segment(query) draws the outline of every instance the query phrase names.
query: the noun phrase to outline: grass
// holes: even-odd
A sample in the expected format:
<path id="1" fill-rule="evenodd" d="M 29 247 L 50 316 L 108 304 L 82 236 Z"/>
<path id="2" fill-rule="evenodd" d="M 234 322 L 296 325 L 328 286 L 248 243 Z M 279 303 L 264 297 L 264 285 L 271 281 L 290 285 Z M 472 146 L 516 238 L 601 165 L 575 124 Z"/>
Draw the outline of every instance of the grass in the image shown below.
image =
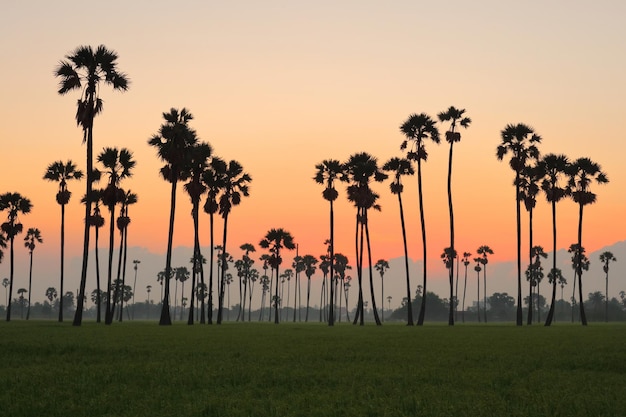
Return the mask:
<path id="1" fill-rule="evenodd" d="M 626 416 L 626 324 L 596 324 L 587 327 L 559 324 L 549 328 L 537 326 L 518 328 L 512 325 L 429 325 L 419 328 L 388 324 L 383 327 L 339 325 L 332 329 L 320 324 L 231 323 L 218 326 L 182 325 L 163 327 L 151 322 L 129 322 L 107 326 L 88 323 L 77 329 L 68 323 L 15 321 L 0 324 L 0 416 L 272 416 Z"/>

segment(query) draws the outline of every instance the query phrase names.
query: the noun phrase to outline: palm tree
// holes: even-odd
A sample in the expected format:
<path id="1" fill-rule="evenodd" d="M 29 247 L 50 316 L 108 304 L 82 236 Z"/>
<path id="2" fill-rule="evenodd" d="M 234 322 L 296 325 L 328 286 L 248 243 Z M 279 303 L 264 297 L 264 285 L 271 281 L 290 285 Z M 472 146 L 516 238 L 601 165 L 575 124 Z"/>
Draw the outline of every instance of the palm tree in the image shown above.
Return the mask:
<path id="1" fill-rule="evenodd" d="M 446 268 L 446 269 L 450 270 L 454 266 L 454 261 L 457 257 L 457 252 L 451 248 L 447 247 L 440 256 Z M 454 292 L 452 292 L 450 300 L 448 304 L 449 310 L 449 325 L 454 325 L 454 313 L 456 301 L 456 297 L 454 296 Z"/>
<path id="2" fill-rule="evenodd" d="M 262 248 L 269 249 L 270 255 L 269 264 L 275 271 L 275 276 L 277 277 L 275 286 L 274 305 L 275 311 L 274 320 L 275 324 L 279 324 L 278 307 L 279 302 L 278 287 L 279 267 L 282 262 L 282 258 L 280 256 L 281 249 L 285 248 L 286 249 L 291 250 L 295 249 L 295 244 L 292 235 L 287 231 L 281 228 L 269 230 L 259 244 Z"/>
<path id="3" fill-rule="evenodd" d="M 222 216 L 223 222 L 222 256 L 223 266 L 226 262 L 226 251 L 228 218 L 233 206 L 239 205 L 242 197 L 249 197 L 249 184 L 252 180 L 251 176 L 243 171 L 242 165 L 235 160 L 231 160 L 226 167 L 226 170 L 223 174 L 223 185 L 222 192 L 219 198 L 219 214 Z M 222 268 L 221 277 L 218 310 L 217 324 L 221 324 L 222 320 L 222 316 L 224 292 L 224 284 L 225 268 Z"/>
<path id="4" fill-rule="evenodd" d="M 481 265 L 483 261 L 483 257 L 475 257 L 477 258 L 473 258 L 473 260 L 476 264 L 474 268 L 474 269 L 477 273 L 477 316 L 479 324 L 481 322 L 480 311 L 480 272 L 482 269 Z"/>
<path id="5" fill-rule="evenodd" d="M 303 257 L 296 255 L 293 262 L 292 266 L 295 272 L 295 278 L 294 305 L 294 309 L 293 322 L 297 321 L 296 320 L 296 310 L 298 313 L 298 321 L 301 321 L 301 316 L 300 312 L 301 308 L 301 302 L 300 279 L 300 273 L 306 270 L 306 266 L 303 261 Z M 296 254 L 298 253 L 298 245 L 296 245 Z"/>
<path id="6" fill-rule="evenodd" d="M 17 290 L 17 292 L 19 295 L 18 301 L 20 306 L 20 318 L 23 319 L 23 310 L 25 302 L 25 298 L 23 294 L 29 291 L 25 290 L 27 289 L 21 288 Z"/>
<path id="7" fill-rule="evenodd" d="M 10 265 L 9 288 L 9 294 L 6 312 L 6 322 L 10 321 L 11 317 L 11 309 L 12 293 L 14 278 L 14 238 L 24 229 L 18 218 L 20 213 L 27 214 L 31 211 L 32 205 L 29 199 L 17 193 L 9 193 L 0 194 L 0 211 L 8 211 L 7 221 L 0 226 L 0 230 L 5 233 L 10 243 Z"/>
<path id="8" fill-rule="evenodd" d="M 137 289 L 136 282 L 137 280 L 138 266 L 141 262 L 140 260 L 134 259 L 133 261 L 134 277 L 133 290 L 135 294 L 136 292 L 136 287 Z M 135 318 L 135 299 L 133 295 L 133 301 L 132 299 L 133 305 L 133 321 Z"/>
<path id="9" fill-rule="evenodd" d="M 125 74 L 117 70 L 117 54 L 113 51 L 108 49 L 103 45 L 99 45 L 94 52 L 91 46 L 80 46 L 62 60 L 55 71 L 55 75 L 60 78 L 58 93 L 62 95 L 76 89 L 82 91 L 77 103 L 76 121 L 83 131 L 83 143 L 86 143 L 86 168 L 87 172 L 86 191 L 85 196 L 91 196 L 92 184 L 95 179 L 93 169 L 93 118 L 103 110 L 103 100 L 99 97 L 100 81 L 110 86 L 115 90 L 126 91 L 129 85 L 129 80 Z M 82 317 L 87 271 L 89 243 L 89 223 L 85 222 L 84 232 L 83 255 L 78 303 L 73 325 L 78 326 L 82 323 Z M 88 219 L 91 213 L 91 201 L 87 198 L 85 206 L 85 219 Z"/>
<path id="10" fill-rule="evenodd" d="M 544 192 L 547 201 L 551 204 L 552 214 L 552 253 L 553 255 L 551 273 L 557 270 L 557 239 L 556 204 L 569 194 L 569 187 L 561 185 L 564 176 L 569 166 L 569 160 L 564 154 L 553 154 L 551 153 L 544 156 L 539 163 L 545 176 L 541 183 L 541 188 Z M 556 301 L 556 286 L 558 280 L 554 279 L 550 282 L 553 284 L 552 290 L 551 305 L 546 319 L 545 326 L 550 326 L 554 318 Z"/>
<path id="11" fill-rule="evenodd" d="M 384 322 L 384 299 L 385 301 L 384 294 L 384 275 L 386 271 L 390 268 L 388 261 L 383 259 L 379 259 L 373 267 L 379 272 L 381 279 L 381 314 L 382 322 Z"/>
<path id="12" fill-rule="evenodd" d="M 465 268 L 464 285 L 463 293 L 462 310 L 462 320 L 463 324 L 465 322 L 464 318 L 465 312 L 465 299 L 466 295 L 467 279 L 467 274 L 468 266 L 470 263 L 469 259 L 471 255 L 472 254 L 468 252 L 464 252 L 462 261 Z"/>
<path id="13" fill-rule="evenodd" d="M 53 303 L 53 302 L 57 297 L 58 295 L 57 290 L 53 287 L 48 287 L 46 290 L 45 294 L 46 298 L 49 300 L 51 307 Z M 4 281 L 3 284 L 4 286 Z"/>
<path id="14" fill-rule="evenodd" d="M 578 159 L 569 165 L 566 173 L 569 179 L 569 185 L 572 190 L 571 195 L 575 203 L 579 204 L 578 240 L 577 245 L 582 248 L 582 236 L 583 210 L 584 206 L 592 204 L 596 202 L 596 194 L 590 191 L 590 186 L 593 181 L 599 184 L 609 183 L 607 175 L 601 169 L 600 165 L 592 161 L 588 158 L 583 157 Z M 577 261 L 577 271 L 579 287 L 579 300 L 581 320 L 583 325 L 587 325 L 586 315 L 585 317 L 582 287 L 582 260 Z M 578 257 L 582 254 L 581 250 Z"/>
<path id="15" fill-rule="evenodd" d="M 610 262 L 618 261 L 611 251 L 605 251 L 600 254 L 599 260 L 603 263 L 603 270 L 606 274 L 605 303 L 605 321 L 608 322 L 608 304 L 609 300 L 608 293 L 609 268 Z"/>
<path id="16" fill-rule="evenodd" d="M 544 276 L 543 269 L 541 265 L 541 258 L 547 258 L 547 254 L 544 250 L 542 246 L 533 246 L 530 254 L 531 258 L 527 273 L 527 278 L 530 284 L 529 299 L 528 325 L 532 325 L 533 297 L 533 288 L 536 287 L 537 299 L 538 304 L 537 307 L 537 321 L 540 321 L 540 307 L 539 303 L 540 297 L 539 285 Z"/>
<path id="17" fill-rule="evenodd" d="M 344 181 L 348 180 L 345 175 L 345 166 L 335 159 L 325 160 L 321 163 L 316 165 L 316 174 L 313 179 L 316 183 L 324 185 L 325 187 L 322 193 L 323 198 L 329 202 L 330 233 L 329 244 L 330 275 L 332 280 L 334 272 L 334 211 L 333 204 L 339 195 L 335 187 L 335 180 Z M 334 313 L 333 309 L 334 303 L 334 295 L 332 285 L 330 291 L 330 303 L 329 326 L 334 326 Z"/>
<path id="18" fill-rule="evenodd" d="M 212 154 L 212 147 L 207 143 L 199 143 L 190 148 L 189 163 L 185 168 L 189 171 L 185 174 L 190 180 L 183 186 L 192 201 L 192 215 L 194 231 L 194 260 L 198 259 L 202 256 L 200 252 L 199 227 L 199 206 L 202 195 L 208 190 L 202 179 L 204 173 L 208 168 L 210 158 Z M 192 288 L 196 288 L 196 270 L 198 270 L 200 277 L 200 281 L 204 286 L 204 269 L 202 263 L 194 264 L 194 272 L 192 275 Z M 190 308 L 188 320 L 188 325 L 193 325 L 193 308 Z M 202 317 L 201 322 L 204 323 L 204 299 L 202 299 Z M 191 294 L 190 306 L 194 306 L 194 290 Z"/>
<path id="19" fill-rule="evenodd" d="M 411 300 L 411 290 L 409 272 L 408 250 L 404 214 L 402 200 L 403 185 L 400 178 L 404 175 L 414 175 L 415 172 L 410 159 L 393 157 L 383 165 L 383 170 L 393 173 L 393 180 L 390 185 L 391 192 L 398 196 L 403 243 L 405 264 L 407 299 Z M 412 302 L 407 302 L 407 325 L 413 325 L 413 319 Z"/>
<path id="20" fill-rule="evenodd" d="M 426 233 L 423 202 L 421 162 L 427 160 L 428 155 L 425 145 L 425 140 L 429 139 L 436 143 L 440 143 L 439 132 L 436 126 L 436 122 L 429 117 L 426 113 L 413 114 L 401 125 L 400 129 L 407 138 L 402 142 L 400 150 L 408 149 L 407 154 L 407 159 L 417 161 L 418 198 L 419 202 L 420 219 L 423 249 L 423 294 L 426 295 L 427 271 L 427 252 Z M 423 296 L 421 303 L 417 325 L 423 325 L 425 313 L 425 304 L 426 296 Z M 409 296 L 409 304 L 411 298 Z M 409 141 L 411 144 L 409 148 Z"/>
<path id="21" fill-rule="evenodd" d="M 146 286 L 147 296 L 147 303 L 146 307 L 147 317 L 149 320 L 150 304 L 150 295 L 152 288 L 151 284 Z"/>
<path id="22" fill-rule="evenodd" d="M 368 209 L 374 209 L 380 211 L 380 207 L 376 202 L 379 196 L 370 187 L 370 181 L 383 182 L 388 176 L 379 169 L 376 158 L 363 152 L 351 155 L 345 166 L 345 174 L 351 183 L 347 188 L 348 199 L 357 208 L 355 241 L 356 245 L 357 270 L 359 286 L 359 300 L 354 325 L 360 319 L 360 325 L 364 324 L 364 303 L 362 291 L 362 281 L 364 237 L 367 245 L 370 283 L 370 292 L 372 303 L 372 309 L 375 321 L 378 326 L 382 324 L 378 315 L 374 293 L 371 248 L 369 234 Z"/>
<path id="23" fill-rule="evenodd" d="M 517 278 L 518 284 L 517 305 L 516 324 L 520 327 L 523 323 L 522 300 L 521 273 L 521 210 L 520 179 L 523 168 L 527 165 L 530 160 L 539 158 L 539 151 L 536 145 L 541 142 L 541 137 L 535 133 L 533 129 L 526 125 L 521 123 L 516 125 L 510 124 L 505 127 L 501 133 L 502 142 L 497 148 L 497 156 L 498 160 L 502 160 L 507 153 L 511 152 L 512 156 L 509 162 L 510 167 L 515 171 L 515 175 L 516 217 L 517 247 Z"/>
<path id="24" fill-rule="evenodd" d="M 25 237 L 25 246 L 29 251 L 30 262 L 29 271 L 28 304 L 26 319 L 28 321 L 30 314 L 31 299 L 32 279 L 32 275 L 33 253 L 37 243 L 43 243 L 40 230 L 37 228 L 29 228 Z"/>
<path id="25" fill-rule="evenodd" d="M 307 254 L 302 257 L 302 261 L 305 265 L 305 269 L 304 271 L 307 278 L 307 304 L 305 318 L 305 322 L 308 322 L 309 305 L 310 299 L 311 277 L 315 273 L 316 269 L 316 264 L 318 263 L 318 259 L 314 255 Z"/>
<path id="26" fill-rule="evenodd" d="M 185 310 L 183 300 L 185 299 L 184 294 L 184 282 L 190 278 L 190 273 L 187 268 L 183 266 L 184 267 L 179 267 L 175 268 L 174 275 L 175 273 L 175 279 L 180 282 L 182 286 L 181 291 L 181 305 L 180 320 L 183 320 L 184 308 Z"/>
<path id="27" fill-rule="evenodd" d="M 121 205 L 120 215 L 117 219 L 117 227 L 120 232 L 121 239 L 121 243 L 118 261 L 118 267 L 117 276 L 120 280 L 120 264 L 121 266 L 121 274 L 122 290 L 126 287 L 125 281 L 127 260 L 128 236 L 128 226 L 131 221 L 129 214 L 129 206 L 136 204 L 138 200 L 137 194 L 133 193 L 129 190 L 124 192 L 120 201 Z M 120 297 L 120 311 L 119 320 L 122 322 L 124 302 L 127 302 L 126 297 Z M 135 287 L 133 287 L 131 291 L 135 292 Z"/>
<path id="28" fill-rule="evenodd" d="M 54 181 L 59 183 L 59 189 L 56 195 L 56 201 L 61 207 L 61 257 L 60 266 L 61 270 L 60 283 L 60 290 L 63 294 L 64 274 L 64 254 L 65 232 L 65 205 L 69 203 L 71 193 L 67 187 L 67 181 L 74 180 L 80 180 L 83 176 L 82 171 L 78 170 L 75 164 L 69 159 L 66 164 L 61 161 L 56 161 L 48 166 L 43 178 L 50 181 Z M 63 316 L 62 299 L 59 311 L 59 321 L 63 322 Z"/>
<path id="29" fill-rule="evenodd" d="M 446 134 L 446 141 L 450 144 L 448 164 L 447 189 L 449 211 L 450 223 L 450 249 L 451 253 L 456 254 L 454 243 L 455 242 L 454 227 L 454 217 L 452 195 L 452 174 L 453 144 L 461 140 L 461 136 L 460 132 L 456 131 L 457 125 L 465 128 L 469 127 L 471 120 L 469 117 L 464 117 L 465 109 L 458 109 L 452 106 L 446 111 L 438 114 L 438 118 L 440 122 L 450 122 L 450 127 Z M 454 281 L 454 262 L 451 262 L 449 270 L 450 294 L 450 306 L 454 305 L 452 301 L 455 298 L 453 285 Z M 450 309 L 449 325 L 454 325 L 454 309 Z"/>
<path id="30" fill-rule="evenodd" d="M 553 268 L 548 274 L 548 279 L 551 284 L 555 285 L 555 283 L 561 286 L 561 301 L 563 305 L 563 290 L 565 283 L 566 285 L 566 280 L 562 273 L 561 269 L 557 268 Z M 554 321 L 554 318 L 552 318 L 552 321 Z"/>
<path id="31" fill-rule="evenodd" d="M 335 265 L 336 277 L 335 282 L 341 282 L 341 285 L 338 292 L 337 290 L 335 293 L 339 299 L 339 321 L 341 321 L 341 317 L 342 301 L 341 292 L 345 293 L 346 277 L 346 270 L 352 269 L 346 256 L 340 253 L 335 253 Z M 348 314 L 347 305 L 347 299 L 346 302 L 346 312 Z M 343 291 L 341 288 L 343 285 Z M 348 317 L 349 322 L 349 316 L 346 314 Z"/>
<path id="32" fill-rule="evenodd" d="M 186 109 L 179 110 L 172 108 L 169 113 L 163 113 L 164 122 L 160 127 L 158 132 L 149 139 L 148 144 L 156 148 L 159 157 L 165 164 L 160 171 L 162 178 L 171 183 L 170 204 L 170 212 L 165 272 L 166 276 L 170 275 L 172 269 L 171 265 L 172 247 L 176 202 L 176 188 L 179 180 L 185 180 L 185 168 L 188 162 L 190 148 L 197 143 L 196 132 L 187 125 L 193 118 L 192 114 Z M 166 280 L 159 325 L 171 325 L 169 297 L 169 280 Z"/>
<path id="33" fill-rule="evenodd" d="M 590 262 L 588 258 L 585 254 L 585 248 L 580 246 L 576 243 L 570 245 L 567 252 L 572 254 L 571 259 L 571 263 L 575 274 L 574 277 L 573 291 L 571 301 L 572 299 L 572 322 L 574 322 L 574 309 L 576 302 L 575 294 L 576 290 L 576 280 L 579 271 L 589 271 Z M 581 315 L 581 322 L 582 320 L 582 313 Z"/>
<path id="34" fill-rule="evenodd" d="M 103 293 L 100 287 L 99 251 L 98 247 L 99 237 L 99 229 L 103 226 L 105 221 L 100 212 L 100 205 L 102 202 L 102 198 L 103 190 L 97 189 L 92 190 L 91 200 L 94 205 L 93 208 L 93 214 L 88 218 L 88 222 L 95 230 L 94 248 L 95 255 L 96 277 L 97 300 L 94 302 L 97 306 L 97 323 L 101 323 L 101 311 L 102 297 Z M 86 203 L 86 195 L 81 201 L 82 203 Z"/>
<path id="35" fill-rule="evenodd" d="M 481 262 L 483 266 L 483 277 L 484 285 L 483 291 L 484 297 L 483 306 L 484 322 L 487 323 L 487 315 L 486 311 L 487 309 L 486 304 L 487 300 L 486 281 L 486 266 L 488 263 L 488 255 L 493 255 L 494 253 L 490 247 L 486 245 L 481 245 L 477 250 L 477 254 L 482 255 Z"/>
<path id="36" fill-rule="evenodd" d="M 104 168 L 104 172 L 109 178 L 107 185 L 102 191 L 102 202 L 108 209 L 110 214 L 109 225 L 109 243 L 108 264 L 107 287 L 107 305 L 105 317 L 105 324 L 110 325 L 113 320 L 113 312 L 117 293 L 111 298 L 112 284 L 113 256 L 115 228 L 115 206 L 123 201 L 125 197 L 125 191 L 120 188 L 120 184 L 122 180 L 132 176 L 132 171 L 137 162 L 133 160 L 132 152 L 125 148 L 120 149 L 107 147 L 98 155 L 97 160 Z M 123 246 L 123 233 L 120 236 L 120 260 Z"/>
<path id="37" fill-rule="evenodd" d="M 9 279 L 5 277 L 2 281 L 2 285 L 5 289 L 5 305 L 8 305 L 8 287 L 10 283 Z M 6 248 L 6 241 L 3 233 L 0 233 L 0 248 Z M 1 249 L 0 251 L 0 261 L 1 261 L 4 255 L 3 251 Z"/>

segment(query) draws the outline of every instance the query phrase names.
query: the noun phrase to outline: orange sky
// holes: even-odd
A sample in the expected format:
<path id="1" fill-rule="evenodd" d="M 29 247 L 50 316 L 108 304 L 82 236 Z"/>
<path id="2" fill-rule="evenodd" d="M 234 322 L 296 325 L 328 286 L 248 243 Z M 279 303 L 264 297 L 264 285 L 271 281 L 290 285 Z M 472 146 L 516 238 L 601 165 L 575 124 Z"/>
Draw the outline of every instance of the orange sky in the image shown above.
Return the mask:
<path id="1" fill-rule="evenodd" d="M 312 178 L 315 164 L 329 158 L 344 160 L 354 152 L 367 151 L 384 161 L 400 154 L 400 124 L 412 113 L 426 112 L 434 116 L 451 105 L 466 109 L 473 122 L 455 149 L 453 179 L 457 248 L 463 252 L 487 243 L 494 249 L 496 261 L 515 258 L 515 205 L 511 169 L 494 157 L 502 128 L 509 123 L 529 123 L 544 139 L 540 151 L 565 153 L 571 158 L 586 156 L 600 163 L 612 182 L 597 188 L 598 203 L 585 211 L 584 245 L 591 251 L 626 238 L 622 216 L 625 210 L 623 155 L 618 149 L 624 138 L 621 109 L 626 90 L 626 58 L 621 52 L 626 34 L 622 20 L 626 10 L 624 2 L 574 3 L 565 1 L 513 3 L 496 1 L 435 3 L 400 1 L 387 4 L 374 1 L 258 2 L 188 2 L 174 8 L 162 1 L 113 2 L 105 9 L 94 4 L 69 9 L 41 1 L 6 5 L 0 18 L 0 69 L 4 82 L 0 100 L 2 151 L 0 192 L 17 191 L 30 198 L 34 205 L 32 213 L 22 218 L 24 226 L 41 228 L 45 241 L 37 253 L 58 254 L 60 212 L 54 198 L 57 185 L 40 180 L 48 163 L 70 158 L 84 170 L 85 149 L 74 121 L 77 92 L 59 97 L 53 71 L 59 60 L 78 46 L 103 44 L 119 53 L 118 67 L 132 79 L 129 91 L 122 94 L 103 86 L 104 112 L 95 121 L 94 140 L 96 153 L 105 146 L 129 147 L 138 161 L 134 177 L 121 185 L 138 193 L 139 203 L 131 208 L 130 244 L 158 253 L 165 252 L 170 187 L 157 176 L 160 163 L 146 141 L 161 125 L 161 113 L 172 107 L 186 107 L 196 116 L 192 124 L 202 140 L 209 141 L 219 157 L 238 160 L 252 176 L 251 195 L 232 211 L 229 243 L 257 243 L 270 228 L 283 227 L 293 233 L 302 253 L 322 254 L 327 236 L 328 207 Z M 446 191 L 447 145 L 428 144 L 429 158 L 423 171 L 429 255 L 434 268 L 440 268 L 439 254 L 449 243 Z M 402 254 L 397 202 L 385 183 L 377 186 L 383 211 L 370 215 L 374 258 L 392 258 Z M 67 256 L 81 255 L 83 182 L 69 185 L 74 194 L 67 211 Z M 337 207 L 337 249 L 353 258 L 354 211 L 341 189 Z M 404 196 L 411 258 L 421 258 L 415 177 L 406 179 Z M 575 241 L 577 211 L 572 201 L 558 205 L 560 249 Z M 190 246 L 192 233 L 188 198 L 180 193 L 174 244 Z M 542 199 L 536 211 L 536 242 L 550 247 L 550 211 Z M 208 216 L 202 222 L 204 244 L 208 244 Z M 2 262 L 0 273 L 8 274 L 8 262 Z"/>

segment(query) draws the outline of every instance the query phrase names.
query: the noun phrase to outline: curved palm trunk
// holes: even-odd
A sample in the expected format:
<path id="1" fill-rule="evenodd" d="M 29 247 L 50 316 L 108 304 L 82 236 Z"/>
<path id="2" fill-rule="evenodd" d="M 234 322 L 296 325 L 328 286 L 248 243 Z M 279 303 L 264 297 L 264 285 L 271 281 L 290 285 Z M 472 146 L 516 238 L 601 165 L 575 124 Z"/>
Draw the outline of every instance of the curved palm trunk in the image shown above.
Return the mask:
<path id="1" fill-rule="evenodd" d="M 552 272 L 556 271 L 556 267 L 557 263 L 556 258 L 556 248 L 557 244 L 556 240 L 557 236 L 556 219 L 556 201 L 552 201 L 552 218 L 553 226 L 552 224 L 553 240 L 553 257 Z M 555 313 L 556 295 L 556 289 L 557 283 L 556 276 L 553 276 L 553 287 L 552 292 L 551 305 L 546 319 L 545 326 L 550 326 L 552 322 Z"/>
<path id="2" fill-rule="evenodd" d="M 403 206 L 401 196 L 401 192 L 398 192 L 398 198 L 400 214 L 402 233 L 404 254 L 406 277 L 406 282 L 407 298 L 408 302 L 407 307 L 408 307 L 407 316 L 407 325 L 413 325 L 413 315 L 411 298 L 410 277 L 409 273 L 408 250 L 405 222 L 404 215 Z"/>
<path id="3" fill-rule="evenodd" d="M 60 290 L 59 294 L 61 295 L 59 299 L 59 312 L 58 321 L 63 323 L 63 304 L 64 266 L 64 251 L 65 235 L 64 231 L 65 227 L 65 206 L 63 203 L 61 206 L 61 255 L 60 266 L 61 270 L 60 283 Z M 73 323 L 74 325 L 78 325 L 81 323 L 76 324 L 76 314 Z M 76 313 L 78 315 L 78 309 Z"/>
<path id="4" fill-rule="evenodd" d="M 30 314 L 31 301 L 32 277 L 32 272 L 33 256 L 33 252 L 31 249 L 30 253 L 29 270 L 29 277 L 28 298 L 28 304 L 27 311 L 26 320 L 29 320 Z"/>
<path id="5" fill-rule="evenodd" d="M 369 271 L 370 289 L 370 293 L 372 301 L 372 308 L 376 325 L 383 325 L 378 314 L 374 292 L 373 275 L 370 240 L 368 223 L 367 214 L 367 210 L 364 210 L 365 221 L 364 219 L 365 227 L 368 256 Z"/>
<path id="6" fill-rule="evenodd" d="M 585 312 L 584 307 L 582 287 L 582 234 L 583 212 L 583 204 L 579 204 L 579 213 L 578 236 L 578 243 L 579 249 L 577 266 L 579 298 L 580 317 L 582 325 L 585 326 L 587 325 L 587 321 Z"/>
<path id="7" fill-rule="evenodd" d="M 450 256 L 449 279 L 450 291 L 449 314 L 449 319 L 448 324 L 453 327 L 454 323 L 454 257 L 454 243 L 455 239 L 454 230 L 454 217 L 451 186 L 452 174 L 453 142 L 452 140 L 450 143 L 448 168 L 447 189 L 449 211 L 450 223 Z"/>
<path id="8" fill-rule="evenodd" d="M 12 292 L 13 288 L 14 276 L 14 239 L 13 235 L 10 239 L 10 274 L 9 295 L 6 313 L 6 320 L 8 323 L 11 319 Z"/>
<path id="9" fill-rule="evenodd" d="M 101 323 L 101 306 L 102 302 L 101 297 L 100 274 L 99 265 L 98 244 L 99 232 L 99 228 L 97 225 L 95 228 L 95 257 L 96 273 L 97 295 L 96 302 L 97 300 L 97 323 Z"/>
<path id="10" fill-rule="evenodd" d="M 178 172 L 173 172 L 172 178 L 174 179 L 172 182 L 170 202 L 170 214 L 168 234 L 168 240 L 166 258 L 165 276 L 164 279 L 165 280 L 164 287 L 165 285 L 160 318 L 159 325 L 171 325 L 170 305 L 169 301 L 170 293 L 171 260 L 172 254 L 172 247 L 174 228 L 174 223 L 176 200 L 176 189 Z"/>
<path id="11" fill-rule="evenodd" d="M 222 255 L 221 270 L 221 274 L 219 286 L 220 286 L 219 292 L 218 309 L 217 324 L 222 324 L 223 314 L 224 293 L 225 289 L 225 276 L 227 257 L 226 259 L 227 252 L 226 248 L 227 236 L 227 231 L 228 211 L 223 216 L 224 223 L 223 228 L 223 235 L 221 257 Z M 230 300 L 229 302 L 229 314 L 230 312 Z"/>
<path id="12" fill-rule="evenodd" d="M 426 234 L 424 215 L 421 170 L 421 160 L 418 158 L 418 173 L 417 171 L 418 179 L 418 191 L 419 203 L 420 219 L 423 249 L 423 293 L 417 325 L 423 326 L 425 315 L 427 288 L 427 257 Z M 411 299 L 409 298 L 408 302 L 410 303 Z"/>
<path id="13" fill-rule="evenodd" d="M 364 325 L 364 311 L 362 287 L 362 270 L 363 248 L 363 223 L 359 221 L 359 217 L 360 209 L 357 209 L 355 242 L 356 248 L 357 282 L 358 280 L 358 297 L 356 313 L 353 323 L 354 325 L 358 323 L 362 326 Z M 359 234 L 359 224 L 361 229 Z"/>
<path id="14" fill-rule="evenodd" d="M 111 323 L 115 316 L 115 309 L 119 298 L 120 301 L 120 309 L 118 319 L 120 321 L 122 320 L 123 304 L 124 284 L 122 280 L 122 263 L 124 243 L 125 237 L 124 232 L 124 228 L 120 232 L 120 240 L 118 256 L 118 261 L 116 279 L 114 288 L 114 292 L 112 306 L 110 316 Z"/>
<path id="15" fill-rule="evenodd" d="M 519 193 L 519 178 L 520 176 L 519 171 L 516 171 L 516 179 L 515 183 L 516 197 L 516 222 L 517 244 L 517 287 L 518 292 L 517 297 L 516 325 L 521 326 L 523 325 L 522 297 L 521 276 L 521 211 Z"/>

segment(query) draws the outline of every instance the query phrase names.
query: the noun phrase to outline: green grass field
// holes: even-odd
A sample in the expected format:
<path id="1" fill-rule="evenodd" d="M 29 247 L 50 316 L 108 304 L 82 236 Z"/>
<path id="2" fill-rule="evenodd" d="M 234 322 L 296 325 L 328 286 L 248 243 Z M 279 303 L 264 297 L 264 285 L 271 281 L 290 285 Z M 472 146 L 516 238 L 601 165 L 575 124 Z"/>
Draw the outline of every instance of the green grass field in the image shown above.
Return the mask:
<path id="1" fill-rule="evenodd" d="M 356 327 L 344 324 L 329 328 L 320 324 L 231 323 L 219 326 L 177 324 L 163 328 L 152 322 L 129 322 L 108 326 L 86 323 L 77 329 L 68 323 L 14 321 L 0 324 L 0 416 L 11 416 L 418 416 L 626 416 L 626 324 L 587 326 L 558 324 L 548 329 L 540 325 L 518 328 L 513 325 L 428 325 L 420 328 L 395 325 Z"/>

